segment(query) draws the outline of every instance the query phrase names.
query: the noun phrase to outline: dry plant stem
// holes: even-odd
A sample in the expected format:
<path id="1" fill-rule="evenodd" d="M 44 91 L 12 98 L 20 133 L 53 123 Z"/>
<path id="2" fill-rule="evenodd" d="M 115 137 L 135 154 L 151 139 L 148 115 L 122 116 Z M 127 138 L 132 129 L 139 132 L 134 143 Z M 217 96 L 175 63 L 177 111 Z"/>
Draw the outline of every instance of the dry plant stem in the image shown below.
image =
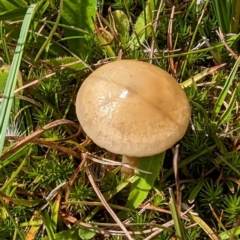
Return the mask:
<path id="1" fill-rule="evenodd" d="M 138 157 L 132 157 L 124 155 L 123 155 L 122 159 L 122 163 L 125 164 L 126 164 L 132 167 L 136 167 L 138 163 L 139 159 Z M 127 176 L 131 176 L 134 175 L 134 169 L 123 166 L 122 165 L 121 172 L 121 173 L 127 177 Z"/>
<path id="2" fill-rule="evenodd" d="M 225 231 L 227 231 L 227 230 L 223 224 L 222 223 L 220 218 L 217 214 L 213 208 L 211 204 L 209 204 L 209 206 L 211 210 L 213 215 L 217 221 L 220 227 L 223 227 L 221 228 Z"/>
<path id="3" fill-rule="evenodd" d="M 236 61 L 238 59 L 238 55 L 229 47 L 224 38 L 224 36 L 220 28 L 219 27 L 219 31 L 216 30 L 216 32 L 219 37 L 221 41 L 225 47 L 232 55 L 235 59 Z"/>
<path id="4" fill-rule="evenodd" d="M 179 164 L 179 145 L 177 145 L 173 150 L 174 155 L 173 160 L 173 164 L 174 174 L 176 186 L 176 197 L 177 207 L 180 215 L 181 211 L 181 194 L 180 185 L 178 168 Z"/>
<path id="5" fill-rule="evenodd" d="M 97 155 L 93 155 L 89 153 L 88 153 L 88 159 L 94 162 L 105 165 L 116 166 L 123 166 L 123 164 L 119 162 L 112 160 L 101 157 L 95 156 Z M 151 172 L 147 171 L 145 171 L 136 167 L 132 167 L 135 169 L 133 170 L 138 170 L 140 172 L 148 174 L 151 174 Z M 131 165 L 130 168 L 132 168 Z"/>
<path id="6" fill-rule="evenodd" d="M 173 50 L 172 35 L 173 19 L 174 18 L 175 6 L 173 6 L 168 27 L 168 36 L 167 40 L 169 55 L 172 55 Z M 174 76 L 176 76 L 176 70 L 174 62 L 174 59 L 173 58 L 169 58 L 169 62 L 171 74 Z"/>
<path id="7" fill-rule="evenodd" d="M 70 194 L 70 190 L 73 185 L 75 182 L 78 176 L 78 175 L 83 168 L 87 159 L 86 157 L 87 157 L 86 155 L 82 155 L 82 160 L 81 162 L 77 168 L 73 173 L 68 182 L 67 185 L 65 196 L 65 202 L 69 202 L 68 201 Z M 69 210 L 67 204 L 63 203 L 63 204 L 66 208 L 67 213 Z"/>
<path id="8" fill-rule="evenodd" d="M 88 167 L 87 165 L 86 167 L 86 173 L 89 180 L 95 192 L 102 203 L 106 209 L 112 217 L 122 230 L 127 238 L 129 240 L 133 240 L 133 239 L 123 224 L 117 216 L 109 205 L 104 197 L 97 186 L 94 180 Z"/>
<path id="9" fill-rule="evenodd" d="M 151 60 L 149 61 L 152 65 L 153 60 L 152 59 L 153 57 L 155 45 L 155 41 L 154 34 L 157 34 L 157 32 L 159 28 L 160 22 L 160 17 L 161 9 L 163 4 L 163 0 L 160 1 L 162 2 L 160 2 L 156 17 L 155 21 L 153 22 L 153 26 L 154 32 L 152 38 L 151 45 L 150 58 Z"/>
<path id="10" fill-rule="evenodd" d="M 101 230 L 103 229 L 96 229 L 100 226 L 110 227 L 113 226 L 113 227 L 118 226 L 117 224 L 109 223 L 105 223 L 91 222 L 91 224 L 82 222 L 76 219 L 75 217 L 71 216 L 66 216 L 68 217 L 63 216 L 64 220 L 66 220 L 71 223 L 73 223 L 79 226 L 83 226 L 97 233 L 99 233 L 103 235 L 110 235 L 114 236 L 118 235 L 121 236 L 125 236 L 123 231 L 111 230 L 112 229 L 106 230 L 107 229 Z M 148 234 L 156 231 L 159 230 L 159 227 L 154 227 L 141 231 L 129 231 L 129 233 L 135 235 L 139 235 Z M 148 223 L 144 223 L 146 227 L 147 225 L 152 226 L 150 225 L 154 226 L 154 224 Z M 171 223 L 169 226 L 167 225 L 167 227 L 171 227 L 174 223 L 171 219 Z M 169 223 L 165 223 L 165 225 L 168 224 Z M 128 226 L 128 225 L 129 224 L 125 225 Z M 138 225 L 137 223 L 136 226 Z M 162 226 L 164 226 L 163 224 Z"/>

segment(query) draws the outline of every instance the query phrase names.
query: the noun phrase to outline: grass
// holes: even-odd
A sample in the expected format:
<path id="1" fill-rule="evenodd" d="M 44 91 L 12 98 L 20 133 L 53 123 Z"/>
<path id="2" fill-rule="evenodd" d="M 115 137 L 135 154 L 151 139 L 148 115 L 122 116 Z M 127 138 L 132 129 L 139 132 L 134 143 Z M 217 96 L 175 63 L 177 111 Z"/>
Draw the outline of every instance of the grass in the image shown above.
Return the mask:
<path id="1" fill-rule="evenodd" d="M 240 229 L 240 198 L 239 194 L 240 178 L 240 129 L 239 106 L 240 99 L 239 76 L 239 17 L 239 0 L 217 1 L 213 0 L 199 1 L 128 0 L 92 1 L 69 0 L 49 1 L 40 0 L 31 5 L 31 1 L 4 0 L 0 5 L 0 161 L 0 231 L 1 239 L 70 239 L 221 239 L 239 239 Z M 125 179 L 119 173 L 121 156 L 110 153 L 93 144 L 80 128 L 75 112 L 75 98 L 82 81 L 99 66 L 117 58 L 136 59 L 149 62 L 162 68 L 172 74 L 184 89 L 190 101 L 192 109 L 191 121 L 184 137 L 179 143 L 179 147 L 167 150 L 158 160 L 161 166 L 153 180 L 149 179 L 145 173 Z M 138 192 L 135 187 L 138 179 L 142 187 Z M 146 181 L 152 185 L 144 185 Z"/>

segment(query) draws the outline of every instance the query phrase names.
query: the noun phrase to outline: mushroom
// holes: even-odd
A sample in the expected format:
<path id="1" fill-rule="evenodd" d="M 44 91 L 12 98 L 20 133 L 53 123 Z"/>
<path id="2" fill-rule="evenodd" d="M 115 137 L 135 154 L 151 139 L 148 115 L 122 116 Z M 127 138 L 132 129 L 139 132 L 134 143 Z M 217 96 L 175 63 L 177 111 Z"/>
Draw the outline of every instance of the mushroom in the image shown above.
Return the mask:
<path id="1" fill-rule="evenodd" d="M 76 110 L 77 116 L 84 131 L 92 140 L 97 145 L 111 152 L 123 155 L 123 163 L 134 167 L 137 165 L 139 157 L 150 156 L 163 152 L 172 146 L 183 137 L 189 124 L 190 116 L 190 105 L 185 93 L 175 79 L 165 71 L 158 67 L 148 63 L 134 60 L 122 60 L 109 63 L 97 69 L 83 82 L 77 95 L 76 104 Z M 127 176 L 134 174 L 134 170 L 123 166 L 121 172 Z"/>

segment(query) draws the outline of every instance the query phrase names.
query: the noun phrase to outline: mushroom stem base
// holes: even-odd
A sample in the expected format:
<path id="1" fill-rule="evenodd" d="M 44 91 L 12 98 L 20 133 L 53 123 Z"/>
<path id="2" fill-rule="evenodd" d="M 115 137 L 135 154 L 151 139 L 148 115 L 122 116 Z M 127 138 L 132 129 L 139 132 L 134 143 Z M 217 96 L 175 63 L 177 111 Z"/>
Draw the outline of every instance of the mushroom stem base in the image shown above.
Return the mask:
<path id="1" fill-rule="evenodd" d="M 138 163 L 139 159 L 138 157 L 132 157 L 124 155 L 123 155 L 122 159 L 122 163 L 130 165 L 132 167 L 136 167 Z M 122 166 L 121 171 L 122 174 L 126 176 L 130 176 L 134 175 L 134 169 L 128 168 L 124 166 Z"/>

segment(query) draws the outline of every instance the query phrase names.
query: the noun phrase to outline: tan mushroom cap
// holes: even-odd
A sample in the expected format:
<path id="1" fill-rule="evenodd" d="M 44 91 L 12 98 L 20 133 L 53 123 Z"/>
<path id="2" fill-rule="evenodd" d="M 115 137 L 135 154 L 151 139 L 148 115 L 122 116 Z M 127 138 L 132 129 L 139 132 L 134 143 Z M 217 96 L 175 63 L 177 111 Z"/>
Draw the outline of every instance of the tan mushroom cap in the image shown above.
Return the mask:
<path id="1" fill-rule="evenodd" d="M 90 75 L 83 83 L 78 93 L 76 103 L 76 109 L 77 115 L 82 127 L 88 136 L 99 146 L 106 149 L 111 152 L 124 155 L 140 157 L 153 155 L 162 152 L 171 147 L 184 136 L 189 123 L 190 117 L 190 105 L 185 93 L 173 77 L 163 70 L 151 64 L 134 60 L 122 60 L 107 64 L 99 68 Z"/>

